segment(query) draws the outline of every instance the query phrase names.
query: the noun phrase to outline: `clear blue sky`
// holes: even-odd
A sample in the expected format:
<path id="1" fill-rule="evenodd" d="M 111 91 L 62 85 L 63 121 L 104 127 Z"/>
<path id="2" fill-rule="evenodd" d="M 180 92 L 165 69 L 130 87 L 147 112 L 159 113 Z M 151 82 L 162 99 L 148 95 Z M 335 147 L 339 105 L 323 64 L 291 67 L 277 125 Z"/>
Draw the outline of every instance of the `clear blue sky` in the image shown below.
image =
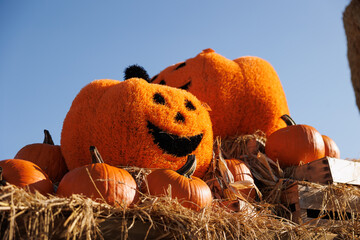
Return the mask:
<path id="1" fill-rule="evenodd" d="M 269 61 L 275 68 L 283 84 L 291 114 L 297 123 L 312 125 L 322 133 L 334 139 L 340 147 L 342 158 L 360 158 L 358 138 L 360 134 L 360 118 L 351 84 L 347 56 L 346 38 L 342 21 L 342 14 L 349 0 L 257 1 L 219 0 L 197 1 L 190 0 L 176 1 L 118 1 L 68 0 L 56 1 L 34 0 L 0 0 L 0 159 L 12 158 L 21 147 L 31 143 L 43 142 L 43 129 L 47 129 L 52 133 L 55 144 L 59 144 L 63 121 L 72 101 L 81 88 L 94 79 L 108 78 L 122 80 L 124 69 L 129 65 L 136 63 L 145 67 L 151 77 L 168 66 L 195 56 L 205 48 L 212 48 L 218 53 L 230 59 L 248 55 L 261 57 Z"/>

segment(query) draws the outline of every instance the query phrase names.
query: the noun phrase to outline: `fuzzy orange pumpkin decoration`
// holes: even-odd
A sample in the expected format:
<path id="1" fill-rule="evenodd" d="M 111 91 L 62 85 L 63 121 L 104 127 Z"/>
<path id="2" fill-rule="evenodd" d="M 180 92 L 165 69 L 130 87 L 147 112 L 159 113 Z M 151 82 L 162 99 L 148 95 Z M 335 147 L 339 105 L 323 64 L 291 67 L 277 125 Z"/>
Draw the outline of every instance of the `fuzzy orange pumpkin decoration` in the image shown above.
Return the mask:
<path id="1" fill-rule="evenodd" d="M 59 182 L 68 170 L 59 145 L 55 145 L 50 134 L 48 130 L 44 129 L 44 139 L 43 143 L 36 143 L 27 145 L 20 149 L 14 158 L 17 159 L 22 159 L 30 161 L 34 163 L 40 167 L 49 177 L 54 183 Z"/>
<path id="2" fill-rule="evenodd" d="M 186 162 L 187 155 L 194 154 L 198 160 L 198 167 L 195 172 L 195 176 L 203 176 L 207 170 L 212 158 L 212 152 L 213 138 L 212 127 L 208 111 L 196 97 L 189 92 L 171 87 L 148 83 L 146 80 L 138 78 L 127 78 L 134 75 L 128 74 L 124 77 L 128 80 L 122 82 L 108 79 L 94 81 L 83 88 L 74 100 L 70 109 L 64 121 L 61 137 L 61 146 L 68 168 L 72 169 L 87 164 L 89 157 L 88 146 L 95 145 L 109 165 L 126 165 L 149 168 L 164 168 L 177 169 Z"/>
<path id="3" fill-rule="evenodd" d="M 257 57 L 241 57 L 234 60 L 230 60 L 216 53 L 211 49 L 205 49 L 195 57 L 169 67 L 165 69 L 151 79 L 152 83 L 162 84 L 187 90 L 192 93 L 202 101 L 207 103 L 211 109 L 210 115 L 213 125 L 214 136 L 230 136 L 244 134 L 251 134 L 259 129 L 269 135 L 276 130 L 286 126 L 280 119 L 283 114 L 289 114 L 286 98 L 280 81 L 277 74 L 271 65 L 266 61 Z"/>
<path id="4" fill-rule="evenodd" d="M 7 182 L 21 188 L 28 188 L 32 192 L 38 191 L 43 194 L 53 193 L 53 186 L 51 181 L 47 175 L 43 171 L 40 167 L 33 163 L 32 162 L 20 159 L 8 159 L 0 161 L 0 180 Z"/>
<path id="5" fill-rule="evenodd" d="M 73 194 L 81 194 L 91 198 L 94 200 L 99 201 L 103 200 L 112 205 L 126 207 L 137 201 L 138 195 L 137 185 L 133 177 L 126 170 L 109 165 L 104 162 L 96 147 L 92 146 L 90 148 L 92 163 L 69 171 L 62 179 L 57 190 L 57 195 L 65 197 L 69 197 Z"/>

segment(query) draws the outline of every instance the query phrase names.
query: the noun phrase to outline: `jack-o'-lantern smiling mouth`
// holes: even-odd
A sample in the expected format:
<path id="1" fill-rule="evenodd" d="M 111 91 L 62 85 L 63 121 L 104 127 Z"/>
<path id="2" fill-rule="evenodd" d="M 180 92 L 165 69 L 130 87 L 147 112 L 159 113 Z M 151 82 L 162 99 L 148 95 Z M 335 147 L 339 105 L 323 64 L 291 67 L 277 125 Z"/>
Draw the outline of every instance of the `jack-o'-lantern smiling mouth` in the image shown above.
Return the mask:
<path id="1" fill-rule="evenodd" d="M 203 134 L 199 134 L 194 136 L 184 137 L 180 137 L 180 136 L 168 133 L 162 130 L 149 121 L 147 121 L 147 126 L 149 133 L 153 136 L 153 140 L 155 144 L 159 146 L 165 153 L 173 155 L 177 157 L 183 157 L 188 155 L 196 149 L 200 143 L 203 137 Z"/>

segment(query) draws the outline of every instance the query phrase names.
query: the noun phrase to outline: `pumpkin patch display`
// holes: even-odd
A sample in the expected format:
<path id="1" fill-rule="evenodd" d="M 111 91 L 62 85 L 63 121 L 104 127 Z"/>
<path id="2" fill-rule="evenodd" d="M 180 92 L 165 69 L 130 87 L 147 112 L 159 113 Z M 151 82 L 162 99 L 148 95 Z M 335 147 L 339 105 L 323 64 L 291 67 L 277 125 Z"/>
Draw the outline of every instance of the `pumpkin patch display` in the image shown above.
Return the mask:
<path id="1" fill-rule="evenodd" d="M 212 120 L 214 136 L 221 136 L 221 137 L 247 134 L 251 134 L 258 130 L 262 131 L 268 135 L 277 130 L 286 126 L 280 117 L 285 114 L 289 114 L 287 102 L 281 83 L 276 72 L 270 63 L 258 57 L 241 57 L 234 60 L 230 60 L 218 54 L 213 49 L 205 49 L 198 55 L 183 62 L 168 67 L 152 78 L 150 82 L 184 89 L 192 93 L 199 99 L 209 105 L 211 109 L 210 115 Z"/>
<path id="2" fill-rule="evenodd" d="M 22 159 L 30 161 L 34 163 L 40 167 L 49 177 L 54 183 L 58 183 L 68 170 L 59 145 L 55 145 L 50 134 L 48 130 L 45 129 L 44 132 L 45 137 L 43 143 L 36 143 L 27 145 L 20 149 L 14 158 L 17 159 Z"/>
<path id="3" fill-rule="evenodd" d="M 44 195 L 53 193 L 53 186 L 51 181 L 44 171 L 38 166 L 32 162 L 20 159 L 8 159 L 0 161 L 0 179 L 3 183 L 6 182 L 14 185 L 18 187 L 28 189 L 32 192 L 37 191 Z"/>
<path id="4" fill-rule="evenodd" d="M 169 169 L 157 169 L 151 172 L 146 178 L 147 183 L 145 191 L 154 196 L 164 196 L 168 195 L 169 185 L 171 189 L 171 197 L 175 199 L 176 197 L 182 205 L 189 208 L 197 211 L 203 208 L 211 205 L 212 201 L 212 194 L 210 189 L 208 185 L 203 181 L 199 178 L 192 176 L 195 170 L 196 166 L 196 159 L 195 155 L 189 155 L 186 163 L 181 168 L 176 171 Z"/>
<path id="5" fill-rule="evenodd" d="M 137 201 L 138 195 L 137 185 L 133 177 L 126 170 L 109 165 L 104 162 L 97 149 L 93 145 L 90 149 L 92 163 L 72 170 L 65 175 L 59 184 L 57 191 L 57 195 L 65 197 L 69 197 L 73 194 L 81 194 L 98 201 L 104 200 L 110 205 L 126 207 Z"/>
<path id="6" fill-rule="evenodd" d="M 280 166 L 284 167 L 295 166 L 299 165 L 301 163 L 308 163 L 321 158 L 325 156 L 325 145 L 322 136 L 314 127 L 307 125 L 302 124 L 296 125 L 289 115 L 285 115 L 281 117 L 287 124 L 288 126 L 284 128 L 278 130 L 271 134 L 267 139 L 265 147 L 265 152 L 268 157 L 276 161 L 278 159 Z"/>
<path id="7" fill-rule="evenodd" d="M 202 177 L 209 167 L 212 156 L 213 135 L 211 121 L 206 107 L 193 95 L 185 90 L 149 83 L 143 79 L 133 77 L 122 82 L 106 79 L 93 81 L 82 89 L 73 101 L 72 105 L 65 118 L 61 136 L 61 148 L 68 168 L 72 169 L 87 164 L 90 157 L 88 147 L 92 145 L 96 145 L 103 157 L 110 165 L 133 166 L 148 168 L 164 168 L 177 169 L 185 163 L 188 155 L 193 154 L 197 156 L 198 166 L 194 175 Z"/>

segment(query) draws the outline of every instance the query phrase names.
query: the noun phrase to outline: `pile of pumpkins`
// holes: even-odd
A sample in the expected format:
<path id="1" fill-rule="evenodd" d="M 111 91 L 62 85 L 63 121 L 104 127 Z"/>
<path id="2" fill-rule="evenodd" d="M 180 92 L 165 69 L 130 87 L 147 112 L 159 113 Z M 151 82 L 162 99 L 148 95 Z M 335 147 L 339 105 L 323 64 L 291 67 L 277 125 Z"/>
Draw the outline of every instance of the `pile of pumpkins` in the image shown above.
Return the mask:
<path id="1" fill-rule="evenodd" d="M 322 135 L 312 127 L 307 125 L 297 125 L 290 117 L 285 95 L 276 72 L 268 62 L 258 57 L 243 57 L 233 60 L 229 60 L 210 49 L 205 49 L 198 55 L 185 61 L 168 67 L 150 79 L 145 70 L 136 64 L 125 69 L 125 82 L 107 79 L 95 80 L 84 87 L 75 98 L 65 118 L 61 135 L 61 145 L 54 145 L 49 133 L 46 129 L 44 142 L 25 146 L 11 159 L 0 161 L 2 172 L 2 179 L 12 184 L 45 194 L 54 194 L 53 183 L 57 183 L 56 195 L 67 197 L 75 193 L 84 195 L 117 206 L 131 206 L 137 203 L 140 194 L 160 195 L 167 194 L 170 184 L 172 197 L 178 198 L 184 206 L 195 210 L 199 210 L 212 204 L 213 197 L 209 186 L 201 179 L 209 169 L 213 156 L 213 144 L 214 136 L 224 137 L 251 134 L 260 129 L 267 137 L 265 154 L 283 167 L 292 166 L 313 161 L 325 156 L 340 157 L 339 149 L 331 138 Z M 236 181 L 253 181 L 250 170 L 241 160 L 227 158 L 226 162 Z M 117 166 L 132 166 L 153 169 L 146 179 L 146 184 L 138 186 L 130 173 Z M 245 189 L 240 192 L 245 198 L 255 199 L 255 192 Z"/>
<path id="2" fill-rule="evenodd" d="M 182 205 L 198 211 L 204 207 L 209 206 L 212 202 L 212 194 L 210 189 L 206 183 L 199 178 L 192 176 L 196 168 L 196 159 L 195 155 L 189 155 L 184 166 L 177 170 L 165 169 L 160 168 L 152 171 L 147 176 L 140 190 L 131 174 L 124 169 L 106 164 L 95 146 L 90 146 L 89 151 L 91 157 L 88 164 L 68 171 L 65 160 L 62 156 L 59 145 L 54 145 L 50 133 L 44 129 L 45 135 L 44 143 L 36 143 L 27 145 L 20 150 L 16 155 L 14 159 L 9 159 L 0 161 L 0 168 L 1 184 L 9 183 L 26 189 L 32 192 L 37 191 L 44 195 L 55 193 L 54 189 L 56 188 L 56 195 L 64 197 L 69 197 L 73 194 L 81 194 L 91 198 L 96 201 L 104 201 L 114 206 L 128 207 L 132 206 L 138 202 L 141 192 L 156 196 L 167 194 L 166 191 L 171 184 L 173 193 L 172 196 L 184 201 Z M 188 196 L 191 191 L 192 195 Z"/>

